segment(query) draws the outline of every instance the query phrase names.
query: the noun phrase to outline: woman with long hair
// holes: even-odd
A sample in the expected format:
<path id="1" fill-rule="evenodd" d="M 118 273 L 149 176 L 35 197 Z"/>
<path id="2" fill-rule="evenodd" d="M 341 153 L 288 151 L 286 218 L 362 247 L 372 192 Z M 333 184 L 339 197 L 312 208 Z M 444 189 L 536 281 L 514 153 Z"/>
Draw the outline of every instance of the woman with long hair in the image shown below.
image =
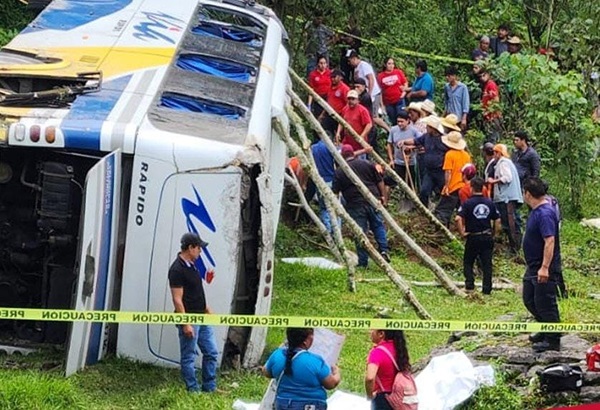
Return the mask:
<path id="1" fill-rule="evenodd" d="M 331 71 L 328 65 L 328 59 L 324 56 L 319 56 L 317 62 L 316 68 L 309 73 L 308 80 L 309 85 L 319 96 L 325 100 L 327 100 L 328 93 L 331 88 Z M 316 119 L 319 117 L 323 110 L 323 108 L 317 103 L 313 103 L 313 96 L 309 94 L 307 104 Z"/>
<path id="2" fill-rule="evenodd" d="M 278 384 L 275 405 L 276 410 L 302 410 L 309 408 L 316 410 L 327 410 L 327 395 L 325 389 L 333 389 L 338 385 L 341 379 L 337 366 L 329 366 L 322 357 L 308 351 L 313 342 L 314 334 L 314 328 L 287 328 L 286 332 L 287 338 L 287 345 L 278 349 L 272 353 L 263 369 L 263 374 L 267 377 L 276 379 Z"/>
<path id="3" fill-rule="evenodd" d="M 365 380 L 365 387 L 367 398 L 372 401 L 371 410 L 395 410 L 386 398 L 386 397 L 392 390 L 397 373 L 401 372 L 412 380 L 409 356 L 403 331 L 399 330 L 371 330 L 370 336 L 372 341 L 375 345 L 368 354 L 367 365 Z M 406 401 L 416 400 L 416 393 L 413 397 Z"/>
<path id="4" fill-rule="evenodd" d="M 395 66 L 395 62 L 392 57 L 388 57 L 384 61 L 383 71 L 378 74 L 377 79 L 382 91 L 382 99 L 389 121 L 394 125 L 396 120 L 397 114 L 405 108 L 405 91 L 404 89 L 408 84 L 406 77 L 403 71 Z"/>

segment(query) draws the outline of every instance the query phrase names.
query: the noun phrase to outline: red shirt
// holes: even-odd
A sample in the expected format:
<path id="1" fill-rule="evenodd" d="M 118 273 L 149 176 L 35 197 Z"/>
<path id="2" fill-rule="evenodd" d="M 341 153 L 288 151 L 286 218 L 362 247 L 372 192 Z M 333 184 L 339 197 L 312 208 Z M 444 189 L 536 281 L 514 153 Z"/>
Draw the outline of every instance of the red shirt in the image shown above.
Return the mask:
<path id="1" fill-rule="evenodd" d="M 366 126 L 371 123 L 371 116 L 369 111 L 364 106 L 357 104 L 354 108 L 347 105 L 343 108 L 341 115 L 359 135 L 363 132 Z M 355 151 L 362 149 L 362 146 L 350 135 L 344 130 L 344 137 L 342 143 L 351 145 Z"/>
<path id="2" fill-rule="evenodd" d="M 378 365 L 378 368 L 376 376 L 380 381 L 375 383 L 375 392 L 381 392 L 381 386 L 384 392 L 391 392 L 395 376 L 397 371 L 393 362 L 389 356 L 381 348 L 373 347 L 370 352 L 367 359 L 367 364 L 374 364 Z M 384 346 L 394 358 L 396 361 L 396 351 L 392 340 L 384 340 L 376 346 Z"/>
<path id="3" fill-rule="evenodd" d="M 318 69 L 312 70 L 309 75 L 308 80 L 310 86 L 318 95 L 323 96 L 327 95 L 331 87 L 331 73 L 330 69 L 327 69 L 323 72 L 318 71 Z"/>
<path id="4" fill-rule="evenodd" d="M 384 71 L 378 73 L 377 80 L 382 90 L 382 100 L 385 105 L 393 105 L 398 103 L 404 94 L 404 91 L 400 88 L 407 84 L 407 80 L 402 70 L 396 68 L 390 72 Z"/>
<path id="5" fill-rule="evenodd" d="M 494 99 L 499 97 L 499 90 L 497 84 L 492 80 L 488 80 L 484 86 L 481 100 L 484 113 L 484 118 L 489 121 L 496 118 L 499 118 L 502 114 L 498 111 L 488 111 L 488 107 Z"/>
<path id="6" fill-rule="evenodd" d="M 472 191 L 471 186 L 469 180 L 463 187 L 459 189 L 458 195 L 459 195 L 460 204 L 462 204 L 468 199 L 472 197 Z M 489 198 L 489 191 L 488 189 L 485 185 L 482 190 L 482 193 L 484 197 Z"/>
<path id="7" fill-rule="evenodd" d="M 347 103 L 347 94 L 350 89 L 345 83 L 341 82 L 336 86 L 332 85 L 327 94 L 327 101 L 330 106 L 336 111 L 336 113 L 340 114 Z"/>

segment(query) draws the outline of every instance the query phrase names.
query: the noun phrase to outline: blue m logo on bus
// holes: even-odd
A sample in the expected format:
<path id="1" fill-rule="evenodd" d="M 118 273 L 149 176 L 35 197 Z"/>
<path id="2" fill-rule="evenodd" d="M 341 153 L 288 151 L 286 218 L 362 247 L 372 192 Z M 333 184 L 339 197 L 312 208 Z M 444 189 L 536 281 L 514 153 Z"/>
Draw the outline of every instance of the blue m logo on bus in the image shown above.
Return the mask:
<path id="1" fill-rule="evenodd" d="M 144 41 L 160 40 L 161 39 L 167 41 L 168 43 L 175 44 L 175 40 L 171 38 L 168 34 L 174 32 L 179 32 L 185 28 L 185 22 L 175 17 L 169 15 L 163 12 L 141 12 L 148 20 L 134 26 L 135 34 L 134 32 L 134 37 Z"/>
<path id="2" fill-rule="evenodd" d="M 195 196 L 195 201 L 185 198 L 181 199 L 182 210 L 185 216 L 188 231 L 198 234 L 202 237 L 195 221 L 199 222 L 203 226 L 212 232 L 216 232 L 216 228 L 196 188 L 192 185 Z M 200 272 L 203 279 L 210 284 L 213 279 L 213 274 L 209 274 L 216 265 L 216 264 L 207 246 L 205 247 L 200 257 L 196 262 L 196 265 Z"/>

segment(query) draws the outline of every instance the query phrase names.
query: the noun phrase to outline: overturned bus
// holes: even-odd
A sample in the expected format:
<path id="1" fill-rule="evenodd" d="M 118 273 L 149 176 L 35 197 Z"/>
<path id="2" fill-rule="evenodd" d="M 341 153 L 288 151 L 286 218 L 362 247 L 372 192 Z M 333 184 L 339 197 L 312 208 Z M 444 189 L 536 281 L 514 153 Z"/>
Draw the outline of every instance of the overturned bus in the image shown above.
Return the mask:
<path id="1" fill-rule="evenodd" d="M 0 52 L 0 306 L 54 309 L 172 312 L 173 308 L 166 273 L 178 250 L 180 236 L 185 232 L 196 232 L 209 242 L 198 262 L 210 306 L 216 313 L 269 314 L 273 281 L 273 248 L 280 207 L 286 153 L 284 144 L 274 132 L 270 123 L 276 115 L 285 122 L 284 105 L 289 60 L 283 27 L 270 10 L 247 1 L 180 0 L 172 3 L 156 0 L 71 1 L 55 0 Z M 52 344 L 65 346 L 67 375 L 96 362 L 111 349 L 121 356 L 163 365 L 179 362 L 177 332 L 172 326 L 93 323 L 35 322 L 0 320 L 0 344 L 13 348 Z M 215 328 L 221 360 L 242 360 L 245 365 L 260 359 L 266 336 L 265 328 Z"/>

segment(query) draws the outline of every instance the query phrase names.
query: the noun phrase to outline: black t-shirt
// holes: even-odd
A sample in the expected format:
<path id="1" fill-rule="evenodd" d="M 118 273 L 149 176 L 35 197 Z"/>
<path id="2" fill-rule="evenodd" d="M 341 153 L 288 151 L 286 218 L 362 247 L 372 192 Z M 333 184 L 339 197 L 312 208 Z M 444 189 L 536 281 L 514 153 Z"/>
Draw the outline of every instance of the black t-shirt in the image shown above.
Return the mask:
<path id="1" fill-rule="evenodd" d="M 179 256 L 178 256 L 171 266 L 168 273 L 169 285 L 172 288 L 183 288 L 183 302 L 186 313 L 206 313 L 206 302 L 201 275 L 195 265 L 190 265 Z"/>
<path id="2" fill-rule="evenodd" d="M 441 137 L 437 136 L 433 136 L 428 133 L 426 133 L 414 139 L 415 145 L 424 147 L 425 151 L 422 155 L 422 159 L 424 167 L 430 169 L 442 169 L 445 155 L 449 149 L 442 141 Z"/>
<path id="3" fill-rule="evenodd" d="M 358 189 L 343 171 L 339 167 L 336 171 L 333 183 L 333 191 L 337 193 L 341 191 L 346 201 L 345 208 L 359 208 L 369 204 Z M 383 180 L 381 174 L 376 169 L 373 163 L 365 160 L 355 158 L 349 161 L 348 164 L 352 170 L 356 173 L 360 180 L 367 186 L 369 190 L 376 198 L 380 198 L 382 194 L 379 190 L 377 184 Z"/>
<path id="4" fill-rule="evenodd" d="M 373 103 L 370 94 L 366 91 L 365 91 L 359 95 L 359 103 L 366 108 L 369 112 L 371 116 L 372 119 L 373 117 Z"/>
<path id="5" fill-rule="evenodd" d="M 500 218 L 498 211 L 491 199 L 483 197 L 482 195 L 474 195 L 463 203 L 458 210 L 458 215 L 465 220 L 465 231 L 469 233 L 478 233 L 491 230 L 491 222 Z"/>

